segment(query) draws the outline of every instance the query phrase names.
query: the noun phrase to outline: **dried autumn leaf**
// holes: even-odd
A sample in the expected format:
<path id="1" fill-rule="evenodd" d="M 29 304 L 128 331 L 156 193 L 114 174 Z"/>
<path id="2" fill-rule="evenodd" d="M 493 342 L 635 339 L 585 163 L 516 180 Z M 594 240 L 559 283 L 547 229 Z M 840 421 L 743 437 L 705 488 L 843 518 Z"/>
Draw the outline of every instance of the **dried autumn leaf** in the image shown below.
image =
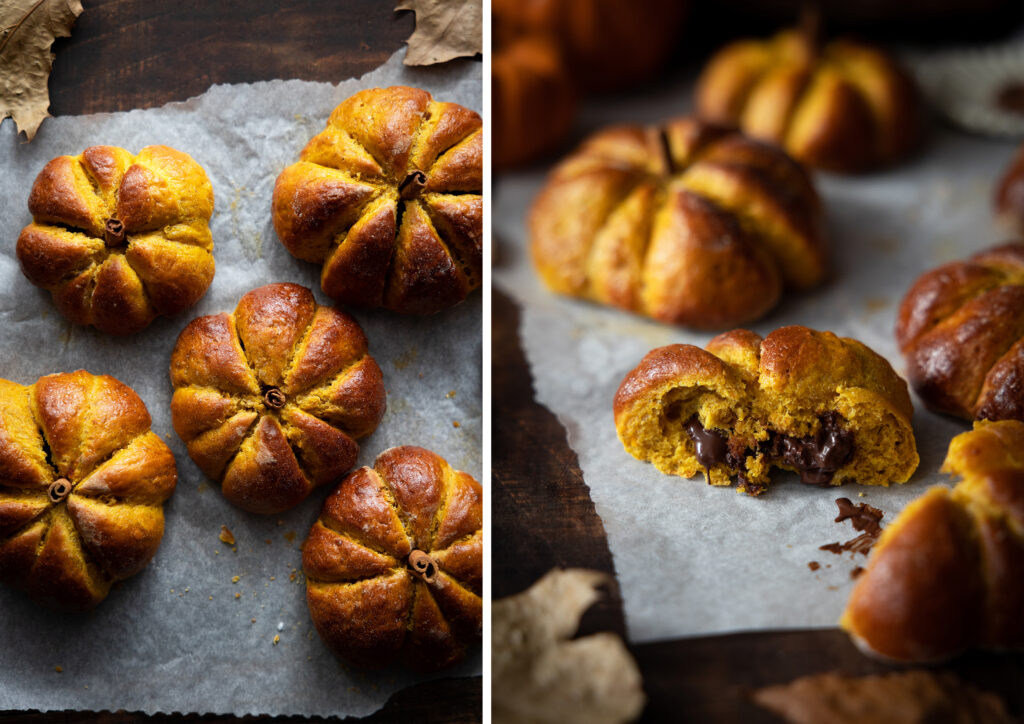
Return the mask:
<path id="1" fill-rule="evenodd" d="M 984 722 L 988 724 L 1009 724 L 1013 721 L 1001 700 L 993 694 L 980 691 L 949 672 L 910 670 L 882 675 L 859 677 L 849 677 L 833 672 L 802 677 L 790 683 L 761 688 L 753 694 L 754 701 L 791 724 L 816 724 L 821 721 L 836 724 L 862 724 L 867 721 L 882 724 L 924 724 L 928 722 Z"/>
<path id="2" fill-rule="evenodd" d="M 33 139 L 43 119 L 48 116 L 49 98 L 47 83 L 54 56 L 49 50 L 55 38 L 69 36 L 74 22 L 83 10 L 80 0 L 3 0 L 0 4 L 0 122 L 11 116 L 19 131 L 25 133 L 29 142 Z"/>
<path id="3" fill-rule="evenodd" d="M 395 11 L 409 10 L 416 14 L 415 30 L 408 40 L 408 49 L 403 64 L 413 66 L 431 65 L 462 57 L 473 56 L 482 52 L 482 0 L 401 0 Z"/>
<path id="4" fill-rule="evenodd" d="M 606 575 L 595 571 L 571 569 L 551 571 L 524 593 L 494 602 L 492 609 L 492 686 L 493 720 L 495 724 L 572 724 L 579 721 L 594 724 L 617 724 L 634 720 L 644 707 L 641 677 L 636 665 L 620 637 L 607 632 L 572 640 L 582 615 L 599 597 L 597 587 L 609 580 Z"/>

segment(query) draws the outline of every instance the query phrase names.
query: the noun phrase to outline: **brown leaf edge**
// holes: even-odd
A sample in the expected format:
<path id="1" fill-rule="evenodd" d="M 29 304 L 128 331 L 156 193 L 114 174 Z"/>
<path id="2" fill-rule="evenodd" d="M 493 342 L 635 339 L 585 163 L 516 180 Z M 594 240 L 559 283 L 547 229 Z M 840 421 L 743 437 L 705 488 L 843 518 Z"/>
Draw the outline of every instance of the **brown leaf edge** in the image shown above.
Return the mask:
<path id="1" fill-rule="evenodd" d="M 48 80 L 54 57 L 50 50 L 55 38 L 70 36 L 72 27 L 83 10 L 80 0 L 4 0 L 0 5 L 0 124 L 8 117 L 12 118 L 20 134 L 25 133 L 28 142 L 34 138 L 43 119 L 49 116 Z"/>
<path id="2" fill-rule="evenodd" d="M 410 11 L 415 13 L 416 23 L 414 32 L 407 40 L 408 49 L 403 64 L 410 66 L 432 65 L 463 57 L 471 57 L 482 53 L 482 0 L 401 0 L 394 11 Z"/>

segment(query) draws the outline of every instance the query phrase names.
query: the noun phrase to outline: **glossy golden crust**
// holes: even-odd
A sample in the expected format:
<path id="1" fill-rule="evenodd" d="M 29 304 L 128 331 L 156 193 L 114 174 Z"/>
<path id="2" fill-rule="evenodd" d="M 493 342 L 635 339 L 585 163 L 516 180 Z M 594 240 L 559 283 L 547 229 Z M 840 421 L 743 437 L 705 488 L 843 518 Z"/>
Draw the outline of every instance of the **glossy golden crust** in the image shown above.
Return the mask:
<path id="1" fill-rule="evenodd" d="M 729 44 L 712 58 L 698 81 L 696 102 L 699 116 L 713 122 L 735 124 L 749 134 L 783 146 L 793 157 L 814 167 L 845 173 L 866 171 L 894 163 L 912 153 L 919 144 L 923 129 L 920 96 L 910 76 L 884 52 L 846 40 L 837 40 L 818 47 L 800 31 L 784 31 L 768 41 L 746 40 Z"/>
<path id="2" fill-rule="evenodd" d="M 757 319 L 774 306 L 784 288 L 807 289 L 822 281 L 827 268 L 821 204 L 805 171 L 780 151 L 723 128 L 684 118 L 658 127 L 616 127 L 596 133 L 552 172 L 546 185 L 534 203 L 529 220 L 532 258 L 541 278 L 552 290 L 647 315 L 662 321 L 701 328 L 719 328 Z"/>
<path id="3" fill-rule="evenodd" d="M 208 224 L 214 205 L 213 191 L 204 171 L 189 155 L 165 146 L 146 146 L 136 156 L 118 147 L 94 146 L 76 157 L 60 156 L 49 162 L 36 178 L 28 201 L 34 222 L 22 230 L 17 243 L 17 254 L 23 273 L 34 284 L 50 291 L 59 310 L 75 324 L 90 325 L 110 334 L 132 334 L 146 327 L 158 314 L 174 315 L 198 302 L 214 277 L 213 245 Z M 107 224 L 120 222 L 123 234 L 111 236 Z"/>
<path id="4" fill-rule="evenodd" d="M 340 302 L 365 307 L 382 306 L 401 313 L 430 314 L 458 303 L 480 285 L 482 266 L 482 122 L 479 115 L 457 104 L 434 101 L 429 93 L 419 89 L 400 86 L 360 91 L 333 110 L 325 130 L 311 139 L 297 162 L 283 171 L 275 183 L 271 217 L 282 244 L 296 257 L 322 265 L 321 282 L 324 293 Z"/>
<path id="5" fill-rule="evenodd" d="M 505 38 L 497 42 L 492 63 L 492 91 L 495 132 L 492 146 L 494 167 L 500 169 L 523 165 L 553 151 L 568 135 L 576 114 L 577 93 L 556 44 L 550 39 L 540 34 Z"/>
<path id="6" fill-rule="evenodd" d="M 399 659 L 418 669 L 437 669 L 456 664 L 480 638 L 482 621 L 482 487 L 472 476 L 452 469 L 442 458 L 423 448 L 407 446 L 389 449 L 379 455 L 373 468 L 365 467 L 351 473 L 326 500 L 320 516 L 303 547 L 303 566 L 307 584 L 307 600 L 313 622 L 324 643 L 338 656 L 361 666 L 380 667 Z M 431 576 L 414 574 L 412 562 L 417 554 L 427 554 L 437 568 Z"/>
<path id="7" fill-rule="evenodd" d="M 81 371 L 45 376 L 29 387 L 0 379 L 0 581 L 26 591 L 36 602 L 59 609 L 86 610 L 104 600 L 113 582 L 137 574 L 154 555 L 163 536 L 164 522 L 162 506 L 176 486 L 176 465 L 170 450 L 150 428 L 150 417 L 141 399 L 128 387 L 110 376 L 97 376 Z"/>
<path id="8" fill-rule="evenodd" d="M 625 377 L 616 394 L 613 409 L 618 438 L 633 457 L 653 463 L 663 473 L 692 477 L 702 470 L 712 485 L 730 485 L 733 474 L 743 472 L 745 490 L 753 495 L 763 491 L 773 467 L 795 470 L 766 449 L 774 434 L 800 438 L 813 437 L 822 429 L 824 416 L 833 415 L 853 437 L 853 456 L 836 469 L 830 481 L 835 486 L 848 480 L 880 486 L 908 480 L 919 463 L 911 425 L 912 407 L 906 385 L 884 359 L 858 341 L 798 326 L 777 329 L 765 338 L 746 330 L 736 330 L 714 337 L 705 349 L 679 343 L 653 350 Z M 715 430 L 740 445 L 736 467 L 721 463 L 705 466 L 699 462 L 694 442 L 684 427 L 695 418 L 704 429 Z"/>
<path id="9" fill-rule="evenodd" d="M 193 460 L 208 477 L 221 483 L 223 493 L 231 503 L 251 512 L 272 513 L 290 509 L 305 499 L 313 488 L 336 481 L 354 466 L 359 450 L 356 440 L 373 433 L 385 412 L 385 391 L 380 367 L 368 353 L 367 340 L 357 322 L 340 309 L 318 305 L 309 289 L 293 284 L 269 284 L 244 294 L 233 314 L 210 315 L 193 320 L 181 333 L 171 357 L 170 376 L 175 390 L 171 405 L 173 424 Z"/>
<path id="10" fill-rule="evenodd" d="M 921 276 L 910 289 L 900 306 L 896 336 L 907 363 L 908 379 L 929 409 L 969 419 L 1024 419 L 1024 242 L 1012 242 L 982 251 L 969 259 L 944 265 Z"/>
<path id="11" fill-rule="evenodd" d="M 1024 490 L 1024 423 L 1014 420 L 994 422 L 976 421 L 973 430 L 953 438 L 942 471 L 963 477 L 953 490 L 937 485 L 908 506 L 875 545 L 866 572 L 858 579 L 840 623 L 863 649 L 883 657 L 905 661 L 933 661 L 949 658 L 973 646 L 1018 649 L 1024 647 Z"/>

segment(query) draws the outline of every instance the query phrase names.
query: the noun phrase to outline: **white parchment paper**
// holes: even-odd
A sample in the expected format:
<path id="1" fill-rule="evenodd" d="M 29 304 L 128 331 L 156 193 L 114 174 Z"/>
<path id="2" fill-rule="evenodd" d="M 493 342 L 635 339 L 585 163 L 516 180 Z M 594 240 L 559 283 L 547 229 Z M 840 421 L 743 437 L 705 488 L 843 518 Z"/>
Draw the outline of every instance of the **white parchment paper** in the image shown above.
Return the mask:
<path id="1" fill-rule="evenodd" d="M 501 176 L 494 191 L 495 285 L 511 294 L 522 306 L 520 335 L 531 369 L 537 399 L 553 411 L 565 427 L 608 537 L 623 595 L 629 637 L 635 642 L 746 629 L 834 626 L 851 589 L 851 570 L 866 559 L 821 551 L 818 546 L 855 537 L 849 522 L 835 524 L 837 496 L 882 508 L 888 524 L 909 501 L 946 477 L 937 472 L 951 437 L 970 425 L 927 412 L 915 397 L 914 427 L 922 464 L 909 484 L 887 488 L 854 485 L 825 489 L 801 485 L 794 474 L 778 474 L 766 495 L 754 499 L 729 488 L 711 488 L 700 476 L 691 480 L 664 475 L 626 453 L 615 435 L 611 403 L 620 381 L 650 349 L 677 341 L 704 346 L 713 335 L 667 326 L 607 308 L 552 295 L 535 276 L 526 251 L 525 213 L 544 180 L 544 169 Z M 904 366 L 892 334 L 901 297 L 921 272 L 1007 238 L 992 221 L 991 188 L 1014 146 L 937 129 L 918 159 L 886 173 L 848 178 L 817 173 L 817 186 L 825 201 L 831 238 L 833 278 L 814 292 L 785 298 L 779 308 L 750 328 L 764 335 L 786 324 L 802 324 L 859 339 L 887 358 L 901 374 Z M 693 84 L 686 78 L 640 95 L 602 100 L 585 108 L 579 136 L 609 123 L 657 122 L 689 111 Z M 807 565 L 814 560 L 822 565 L 815 573 Z"/>
<path id="2" fill-rule="evenodd" d="M 166 508 L 166 534 L 154 561 L 139 575 L 115 587 L 106 601 L 87 616 L 68 616 L 36 608 L 20 593 L 0 587 L 0 709 L 73 709 L 252 714 L 366 715 L 380 708 L 392 693 L 426 678 L 396 667 L 379 673 L 340 665 L 319 642 L 307 612 L 300 548 L 330 488 L 319 488 L 300 506 L 280 516 L 256 516 L 231 507 L 191 461 L 170 423 L 169 357 L 179 331 L 195 316 L 232 310 L 243 293 L 268 282 L 291 281 L 312 288 L 321 303 L 331 303 L 319 290 L 319 268 L 292 258 L 278 242 L 269 217 L 273 182 L 343 99 L 363 88 L 396 84 L 421 86 L 440 98 L 481 110 L 481 64 L 467 60 L 432 69 L 409 69 L 401 64 L 402 51 L 367 76 L 336 85 L 291 80 L 215 87 L 195 99 L 150 110 L 48 119 L 31 145 L 21 142 L 11 122 L 0 124 L 0 236 L 0 376 L 27 385 L 46 373 L 79 369 L 111 374 L 136 389 L 149 408 L 154 430 L 170 444 L 178 463 L 178 489 Z M 46 293 L 31 286 L 18 270 L 14 241 L 30 218 L 26 202 L 34 177 L 50 158 L 97 144 L 119 145 L 133 151 L 158 142 L 188 152 L 207 170 L 217 196 L 212 225 L 217 269 L 211 288 L 197 306 L 174 318 L 160 318 L 136 337 L 116 338 L 65 322 Z M 394 445 L 415 444 L 434 450 L 459 469 L 481 476 L 481 295 L 477 291 L 463 304 L 430 318 L 409 318 L 382 311 L 355 311 L 385 376 L 388 411 L 376 433 L 361 442 L 360 465 L 370 464 L 379 452 Z M 459 666 L 441 676 L 467 676 L 481 673 L 480 649 Z M 238 541 L 233 548 L 217 539 L 226 524 Z"/>

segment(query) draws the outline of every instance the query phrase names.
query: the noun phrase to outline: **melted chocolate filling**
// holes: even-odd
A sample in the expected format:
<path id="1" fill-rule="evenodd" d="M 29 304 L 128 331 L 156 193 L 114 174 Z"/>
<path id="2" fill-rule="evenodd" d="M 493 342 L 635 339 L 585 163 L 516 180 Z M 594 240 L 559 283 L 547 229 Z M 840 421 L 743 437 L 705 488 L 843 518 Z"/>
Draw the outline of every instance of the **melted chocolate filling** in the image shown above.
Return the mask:
<path id="1" fill-rule="evenodd" d="M 836 472 L 851 459 L 854 449 L 853 434 L 840 425 L 838 414 L 829 411 L 820 418 L 820 429 L 816 435 L 800 438 L 774 433 L 772 437 L 771 458 L 799 470 L 802 484 L 827 485 L 832 481 Z"/>
<path id="2" fill-rule="evenodd" d="M 727 462 L 729 448 L 727 435 L 713 429 L 707 429 L 702 426 L 695 415 L 686 424 L 685 429 L 694 444 L 696 457 L 700 465 L 707 470 L 717 464 L 723 464 Z"/>
<path id="3" fill-rule="evenodd" d="M 780 463 L 796 469 L 804 484 L 829 485 L 837 471 L 851 459 L 854 451 L 853 434 L 841 426 L 839 414 L 827 412 L 820 419 L 820 429 L 815 436 L 797 437 L 771 432 L 768 439 L 760 443 L 756 450 L 748 448 L 739 439 L 730 439 L 725 432 L 703 427 L 695 415 L 685 423 L 685 430 L 693 442 L 698 463 L 707 470 L 718 464 L 726 464 L 749 494 L 756 494 L 764 490 L 765 485 L 752 483 L 744 475 L 744 462 L 746 457 L 760 452 L 776 463 Z"/>

